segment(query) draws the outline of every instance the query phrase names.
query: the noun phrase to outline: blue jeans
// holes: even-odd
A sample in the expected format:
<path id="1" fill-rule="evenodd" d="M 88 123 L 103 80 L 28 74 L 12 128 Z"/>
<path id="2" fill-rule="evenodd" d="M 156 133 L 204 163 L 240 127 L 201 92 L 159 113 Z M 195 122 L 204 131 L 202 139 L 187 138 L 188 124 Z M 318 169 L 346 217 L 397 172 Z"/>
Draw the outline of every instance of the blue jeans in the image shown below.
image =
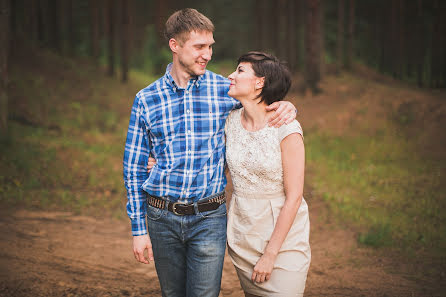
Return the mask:
<path id="1" fill-rule="evenodd" d="M 156 269 L 160 283 L 163 297 L 217 297 L 220 291 L 222 271 L 226 245 L 226 226 L 227 222 L 226 211 L 226 205 L 222 204 L 216 210 L 189 215 L 179 216 L 174 214 L 166 209 L 159 209 L 148 205 L 147 213 L 149 234 L 152 244 Z"/>

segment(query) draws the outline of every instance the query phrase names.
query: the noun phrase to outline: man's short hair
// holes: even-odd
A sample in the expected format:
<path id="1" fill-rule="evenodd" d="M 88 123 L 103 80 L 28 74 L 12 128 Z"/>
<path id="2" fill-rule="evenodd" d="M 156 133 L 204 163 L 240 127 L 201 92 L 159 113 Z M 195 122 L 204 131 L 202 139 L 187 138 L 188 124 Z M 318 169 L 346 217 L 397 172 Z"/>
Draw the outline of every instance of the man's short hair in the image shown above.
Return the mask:
<path id="1" fill-rule="evenodd" d="M 214 26 L 211 20 L 199 12 L 195 9 L 189 8 L 185 8 L 174 13 L 169 17 L 165 25 L 165 30 L 164 34 L 167 40 L 174 38 L 181 42 L 185 42 L 188 38 L 188 34 L 193 31 L 201 32 L 204 31 L 210 32 L 214 32 Z"/>
<path id="2" fill-rule="evenodd" d="M 264 85 L 261 92 L 257 98 L 261 97 L 263 102 L 269 105 L 274 102 L 282 100 L 285 97 L 289 90 L 291 85 L 291 74 L 287 67 L 276 57 L 270 54 L 252 51 L 241 56 L 238 60 L 238 65 L 242 62 L 247 62 L 251 64 L 255 74 L 258 77 L 264 77 Z"/>

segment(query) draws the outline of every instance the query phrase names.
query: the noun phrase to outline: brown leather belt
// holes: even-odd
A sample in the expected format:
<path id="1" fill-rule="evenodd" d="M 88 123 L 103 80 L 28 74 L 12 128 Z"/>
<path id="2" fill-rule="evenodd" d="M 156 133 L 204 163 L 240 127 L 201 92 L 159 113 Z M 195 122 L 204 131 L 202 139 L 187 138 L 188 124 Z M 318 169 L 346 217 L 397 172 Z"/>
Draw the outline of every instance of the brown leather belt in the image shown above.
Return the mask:
<path id="1" fill-rule="evenodd" d="M 153 196 L 149 194 L 147 200 L 148 205 L 161 209 L 165 208 L 167 202 L 167 209 L 177 215 L 191 215 L 196 214 L 193 202 L 188 204 L 179 202 L 173 202 L 167 201 L 157 196 Z M 217 209 L 221 204 L 225 203 L 226 199 L 225 198 L 225 193 L 223 193 L 205 201 L 197 203 L 197 207 L 199 212 L 203 212 Z"/>

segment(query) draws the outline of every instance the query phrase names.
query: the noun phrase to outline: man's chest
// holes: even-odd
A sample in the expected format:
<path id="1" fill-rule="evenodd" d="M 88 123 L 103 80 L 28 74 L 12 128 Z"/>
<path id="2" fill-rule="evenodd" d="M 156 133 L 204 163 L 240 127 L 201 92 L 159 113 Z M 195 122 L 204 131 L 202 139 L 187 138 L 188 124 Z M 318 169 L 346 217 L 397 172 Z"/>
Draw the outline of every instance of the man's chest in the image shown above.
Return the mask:
<path id="1" fill-rule="evenodd" d="M 208 92 L 190 92 L 182 90 L 174 93 L 166 93 L 159 97 L 158 100 L 154 100 L 148 107 L 148 112 L 146 118 L 149 128 L 149 133 L 155 138 L 167 140 L 180 137 L 207 137 L 220 131 L 224 128 L 225 121 L 229 113 L 234 107 L 234 102 L 229 97 L 221 96 L 213 96 Z"/>

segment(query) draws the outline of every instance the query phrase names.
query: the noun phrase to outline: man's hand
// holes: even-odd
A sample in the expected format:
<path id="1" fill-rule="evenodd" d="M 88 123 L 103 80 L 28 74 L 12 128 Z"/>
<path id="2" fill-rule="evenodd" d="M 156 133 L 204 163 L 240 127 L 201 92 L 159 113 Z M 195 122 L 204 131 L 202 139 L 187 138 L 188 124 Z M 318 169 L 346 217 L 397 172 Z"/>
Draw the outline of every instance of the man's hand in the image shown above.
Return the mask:
<path id="1" fill-rule="evenodd" d="M 147 167 L 147 172 L 151 172 L 150 171 L 154 166 L 156 164 L 156 160 L 154 158 L 150 157 L 149 156 Z"/>
<path id="2" fill-rule="evenodd" d="M 292 122 L 295 118 L 297 113 L 297 110 L 293 104 L 287 101 L 278 101 L 271 104 L 266 107 L 266 110 L 269 111 L 275 110 L 275 112 L 270 118 L 268 121 L 269 126 L 273 126 L 277 128 L 283 125 L 284 124 L 288 124 Z"/>
<path id="3" fill-rule="evenodd" d="M 151 262 L 149 261 L 154 261 L 152 246 L 151 241 L 148 235 L 148 234 L 144 235 L 138 236 L 133 236 L 133 252 L 136 260 L 140 262 L 145 264 L 149 264 Z M 145 256 L 144 253 L 147 248 L 147 250 L 148 260 Z"/>

